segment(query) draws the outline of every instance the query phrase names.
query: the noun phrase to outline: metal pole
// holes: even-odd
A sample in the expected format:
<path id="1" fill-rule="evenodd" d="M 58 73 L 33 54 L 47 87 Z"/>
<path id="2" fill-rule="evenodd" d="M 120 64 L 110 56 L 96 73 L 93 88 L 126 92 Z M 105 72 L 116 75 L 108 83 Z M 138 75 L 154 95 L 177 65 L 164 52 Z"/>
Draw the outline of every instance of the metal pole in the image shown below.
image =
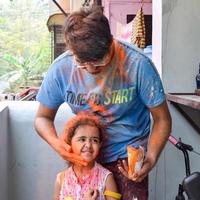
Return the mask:
<path id="1" fill-rule="evenodd" d="M 62 12 L 67 18 L 68 15 L 67 14 L 57 2 L 58 1 L 54 0 L 53 1 Z"/>
<path id="2" fill-rule="evenodd" d="M 184 155 L 185 162 L 186 176 L 189 176 L 191 174 L 190 169 L 190 165 L 189 156 L 187 150 L 182 150 L 182 151 Z"/>

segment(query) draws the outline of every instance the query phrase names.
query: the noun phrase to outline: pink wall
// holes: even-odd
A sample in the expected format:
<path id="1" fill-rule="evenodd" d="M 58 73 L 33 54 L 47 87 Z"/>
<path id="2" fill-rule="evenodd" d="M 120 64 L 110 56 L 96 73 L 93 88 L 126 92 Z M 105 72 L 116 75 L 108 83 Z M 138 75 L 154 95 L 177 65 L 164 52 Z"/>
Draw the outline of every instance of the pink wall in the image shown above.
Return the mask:
<path id="1" fill-rule="evenodd" d="M 142 4 L 142 0 L 102 0 L 102 4 L 104 7 L 104 11 L 110 23 L 112 33 L 115 37 L 116 29 L 116 23 L 119 22 L 122 24 L 126 24 L 126 16 L 129 14 L 136 14 Z M 143 1 L 144 3 L 143 8 L 144 14 L 152 15 L 152 0 L 145 0 Z"/>

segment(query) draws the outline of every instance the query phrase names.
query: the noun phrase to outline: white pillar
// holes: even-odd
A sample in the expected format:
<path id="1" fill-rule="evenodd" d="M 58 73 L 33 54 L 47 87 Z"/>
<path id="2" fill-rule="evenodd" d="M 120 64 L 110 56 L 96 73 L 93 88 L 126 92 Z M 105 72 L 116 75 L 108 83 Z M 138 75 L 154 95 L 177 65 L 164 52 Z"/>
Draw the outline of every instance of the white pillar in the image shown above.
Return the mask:
<path id="1" fill-rule="evenodd" d="M 152 59 L 155 64 L 158 71 L 161 77 L 162 75 L 162 0 L 153 0 L 152 3 L 152 14 L 153 18 L 152 39 Z"/>
<path id="2" fill-rule="evenodd" d="M 70 0 L 70 13 L 73 12 L 73 0 Z"/>

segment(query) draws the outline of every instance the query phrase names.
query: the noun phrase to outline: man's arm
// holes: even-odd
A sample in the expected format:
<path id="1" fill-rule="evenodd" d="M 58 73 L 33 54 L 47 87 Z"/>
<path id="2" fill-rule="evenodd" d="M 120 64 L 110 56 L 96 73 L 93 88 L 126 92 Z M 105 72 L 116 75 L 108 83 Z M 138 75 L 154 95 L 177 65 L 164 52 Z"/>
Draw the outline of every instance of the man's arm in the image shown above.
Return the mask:
<path id="1" fill-rule="evenodd" d="M 41 104 L 40 104 L 36 115 L 35 122 L 35 128 L 39 135 L 54 148 L 54 140 L 58 139 L 57 138 L 57 135 L 56 130 L 54 124 L 55 114 L 56 116 L 57 110 L 55 109 L 50 109 L 47 107 Z"/>
<path id="2" fill-rule="evenodd" d="M 147 153 L 142 167 L 140 171 L 135 175 L 134 180 L 138 182 L 142 181 L 148 174 L 150 171 L 155 165 L 168 139 L 171 132 L 171 118 L 166 101 L 165 102 L 158 106 L 153 108 L 149 108 L 150 111 L 153 119 L 153 124 L 152 131 L 149 137 L 147 149 Z"/>
<path id="3" fill-rule="evenodd" d="M 83 165 L 87 165 L 87 163 L 79 156 L 71 152 L 71 147 L 62 139 L 58 137 L 54 124 L 54 120 L 57 112 L 57 109 L 51 109 L 41 104 L 40 104 L 36 115 L 35 122 L 35 128 L 39 135 L 56 151 L 62 158 L 71 162 L 75 162 L 79 163 Z"/>
<path id="4" fill-rule="evenodd" d="M 160 154 L 164 147 L 169 137 L 171 130 L 171 118 L 166 101 L 160 105 L 156 107 L 152 108 L 149 109 L 152 115 L 153 119 L 153 124 L 152 131 L 149 137 L 146 156 L 145 157 L 142 168 L 136 173 L 132 175 L 129 175 L 128 170 L 128 164 L 126 160 L 123 160 L 121 164 L 119 165 L 119 169 L 123 175 L 132 180 L 137 182 L 141 182 L 148 174 L 155 165 L 160 155 Z"/>

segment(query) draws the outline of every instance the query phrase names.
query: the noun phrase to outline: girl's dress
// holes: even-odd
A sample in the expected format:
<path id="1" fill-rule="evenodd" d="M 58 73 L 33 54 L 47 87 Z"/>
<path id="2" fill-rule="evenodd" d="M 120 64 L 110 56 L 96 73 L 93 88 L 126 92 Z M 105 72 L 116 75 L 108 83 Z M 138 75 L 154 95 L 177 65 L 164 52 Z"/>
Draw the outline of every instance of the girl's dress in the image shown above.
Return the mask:
<path id="1" fill-rule="evenodd" d="M 106 180 L 108 176 L 111 172 L 99 164 L 95 162 L 95 164 L 91 171 L 80 180 L 78 180 L 72 167 L 71 165 L 64 173 L 64 179 L 61 188 L 59 200 L 71 199 L 74 200 L 83 200 L 83 197 L 84 193 L 90 189 L 96 189 L 99 191 L 98 200 L 105 200 L 103 193 L 105 189 Z M 60 180 L 61 173 L 60 172 L 57 176 L 57 180 L 60 182 L 59 180 Z"/>

